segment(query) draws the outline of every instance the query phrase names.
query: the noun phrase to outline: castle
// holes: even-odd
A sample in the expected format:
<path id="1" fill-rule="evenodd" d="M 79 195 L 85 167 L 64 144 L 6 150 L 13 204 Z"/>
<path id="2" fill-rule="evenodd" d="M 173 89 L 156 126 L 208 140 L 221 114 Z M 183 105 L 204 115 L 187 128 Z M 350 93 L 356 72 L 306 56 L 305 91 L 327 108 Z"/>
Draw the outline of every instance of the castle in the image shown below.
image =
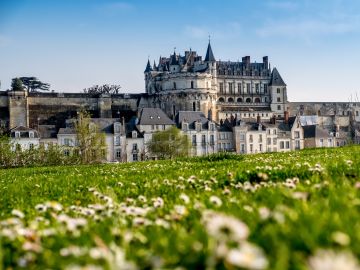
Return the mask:
<path id="1" fill-rule="evenodd" d="M 356 141 L 356 136 L 360 138 L 360 103 L 350 102 L 289 102 L 287 96 L 287 85 L 276 68 L 271 68 L 268 57 L 264 56 L 261 63 L 251 62 L 250 56 L 243 57 L 241 62 L 221 61 L 216 59 L 209 41 L 204 59 L 194 51 L 190 50 L 181 55 L 174 52 L 168 57 L 160 57 L 158 63 L 151 64 L 149 59 L 144 70 L 145 84 L 145 92 L 140 94 L 125 93 L 121 94 L 56 93 L 17 91 L 12 90 L 0 91 L 0 128 L 10 130 L 19 126 L 39 130 L 41 138 L 51 137 L 56 138 L 60 129 L 66 127 L 67 120 L 76 117 L 79 110 L 84 109 L 91 113 L 93 118 L 114 119 L 121 123 L 128 122 L 132 119 L 138 117 L 143 108 L 154 108 L 161 109 L 171 119 L 175 121 L 179 112 L 199 112 L 210 121 L 221 126 L 227 121 L 234 124 L 240 122 L 265 122 L 274 123 L 289 116 L 303 116 L 307 115 L 316 116 L 316 124 L 330 132 L 343 129 L 347 137 Z M 194 118 L 191 114 L 187 113 L 182 122 L 186 123 L 190 118 Z M 225 141 L 220 144 L 232 145 L 230 141 Z M 177 123 L 180 128 L 182 123 Z"/>

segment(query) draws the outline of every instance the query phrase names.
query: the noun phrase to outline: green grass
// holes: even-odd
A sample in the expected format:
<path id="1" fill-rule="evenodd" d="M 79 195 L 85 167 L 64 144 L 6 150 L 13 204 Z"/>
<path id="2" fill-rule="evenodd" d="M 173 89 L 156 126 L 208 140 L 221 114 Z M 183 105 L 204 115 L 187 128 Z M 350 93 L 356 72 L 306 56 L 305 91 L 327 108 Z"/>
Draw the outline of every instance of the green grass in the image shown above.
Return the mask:
<path id="1" fill-rule="evenodd" d="M 288 153 L 277 153 L 242 156 L 230 155 L 218 155 L 199 158 L 132 163 L 115 165 L 71 166 L 9 169 L 0 171 L 0 270 L 14 268 L 35 269 L 61 269 L 79 266 L 96 266 L 106 269 L 129 269 L 133 266 L 142 269 L 172 269 L 179 267 L 186 269 L 235 269 L 242 265 L 244 269 L 308 269 L 309 259 L 319 250 L 332 250 L 340 255 L 345 250 L 360 259 L 360 146 L 342 148 L 306 150 Z M 249 235 L 239 242 L 231 238 L 231 224 L 226 224 L 227 216 L 242 222 L 249 228 Z M 237 264 L 227 256 L 233 250 L 240 251 L 249 244 L 253 247 L 248 264 Z M 41 212 L 35 208 L 48 202 L 56 202 L 62 205 L 62 210 L 54 210 L 55 204 L 48 204 L 47 211 Z M 212 220 L 225 220 L 217 235 L 211 232 Z M 268 261 L 257 268 L 250 263 L 262 258 Z M 163 199 L 163 207 L 154 207 L 154 200 L 159 197 Z M 16 218 L 13 208 L 25 213 L 25 218 Z M 211 202 L 217 198 L 221 200 L 221 206 Z M 188 204 L 181 198 L 189 197 Z M 220 251 L 220 246 L 224 246 L 225 253 Z M 132 265 L 126 268 L 125 260 Z M 76 227 L 76 222 L 85 222 Z"/>

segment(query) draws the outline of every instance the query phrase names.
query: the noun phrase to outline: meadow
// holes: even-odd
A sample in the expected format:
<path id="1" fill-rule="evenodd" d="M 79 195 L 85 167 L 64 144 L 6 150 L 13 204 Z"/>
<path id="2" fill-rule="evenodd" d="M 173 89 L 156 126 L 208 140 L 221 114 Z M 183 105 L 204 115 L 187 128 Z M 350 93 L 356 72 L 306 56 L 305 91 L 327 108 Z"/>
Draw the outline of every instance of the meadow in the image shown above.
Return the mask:
<path id="1" fill-rule="evenodd" d="M 287 153 L 272 153 L 241 156 L 226 154 L 197 158 L 132 163 L 83 166 L 62 166 L 4 169 L 0 170 L 0 270 L 11 269 L 215 269 L 270 269 L 274 270 L 295 269 L 304 270 L 359 269 L 360 247 L 360 146 L 351 146 L 343 148 L 313 149 Z"/>

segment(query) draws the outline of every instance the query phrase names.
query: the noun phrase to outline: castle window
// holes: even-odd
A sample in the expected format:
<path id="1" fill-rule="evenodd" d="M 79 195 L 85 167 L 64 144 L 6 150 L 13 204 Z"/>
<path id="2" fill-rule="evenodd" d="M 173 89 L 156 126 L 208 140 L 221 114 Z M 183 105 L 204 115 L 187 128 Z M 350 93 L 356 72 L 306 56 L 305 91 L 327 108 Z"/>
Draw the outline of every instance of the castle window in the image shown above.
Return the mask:
<path id="1" fill-rule="evenodd" d="M 205 146 L 206 144 L 206 135 L 202 135 L 202 146 Z"/>
<path id="2" fill-rule="evenodd" d="M 247 98 L 246 101 L 246 103 L 251 103 L 251 98 Z"/>
<path id="3" fill-rule="evenodd" d="M 223 97 L 221 97 L 217 100 L 220 102 L 224 102 L 225 101 Z"/>
<path id="4" fill-rule="evenodd" d="M 255 85 L 256 93 L 259 93 L 260 92 L 259 85 L 257 82 Z"/>
<path id="5" fill-rule="evenodd" d="M 120 136 L 116 136 L 115 139 L 115 146 L 119 146 L 120 144 Z"/>
<path id="6" fill-rule="evenodd" d="M 137 133 L 138 132 L 134 131 L 132 133 L 132 138 L 137 138 Z"/>
<path id="7" fill-rule="evenodd" d="M 279 97 L 277 97 L 277 102 L 281 102 L 281 98 Z"/>
<path id="8" fill-rule="evenodd" d="M 193 111 L 196 111 L 196 102 L 193 102 Z"/>
<path id="9" fill-rule="evenodd" d="M 229 88 L 229 93 L 232 94 L 233 94 L 233 83 L 230 83 L 228 84 Z"/>
<path id="10" fill-rule="evenodd" d="M 137 151 L 138 150 L 138 146 L 135 142 L 133 145 L 132 143 L 132 149 L 133 151 Z"/>
<path id="11" fill-rule="evenodd" d="M 238 94 L 242 93 L 241 92 L 241 83 L 238 83 Z"/>
<path id="12" fill-rule="evenodd" d="M 220 93 L 224 93 L 224 87 L 223 83 L 219 83 L 219 85 Z"/>
<path id="13" fill-rule="evenodd" d="M 248 83 L 246 85 L 246 93 L 250 93 L 251 85 L 252 84 Z"/>
<path id="14" fill-rule="evenodd" d="M 356 111 L 356 116 L 359 116 L 359 111 Z"/>
<path id="15" fill-rule="evenodd" d="M 279 110 L 281 110 L 281 105 L 278 105 L 277 108 Z"/>
<path id="16" fill-rule="evenodd" d="M 183 131 L 188 131 L 188 123 L 182 123 L 182 127 Z"/>
<path id="17" fill-rule="evenodd" d="M 277 93 L 280 94 L 280 88 L 277 88 Z"/>
<path id="18" fill-rule="evenodd" d="M 115 156 L 115 158 L 118 158 L 116 159 L 121 158 L 121 149 L 116 149 Z"/>
<path id="19" fill-rule="evenodd" d="M 195 82 L 191 81 L 191 86 L 192 90 L 194 87 L 194 83 Z"/>
<path id="20" fill-rule="evenodd" d="M 211 146 L 215 145 L 214 136 L 215 135 L 210 135 L 210 144 Z"/>
<path id="21" fill-rule="evenodd" d="M 121 124 L 117 123 L 115 124 L 114 125 L 114 132 L 116 133 L 120 133 L 120 125 Z"/>
<path id="22" fill-rule="evenodd" d="M 20 138 L 20 132 L 16 131 L 15 134 L 15 138 Z"/>
<path id="23" fill-rule="evenodd" d="M 267 94 L 268 93 L 268 89 L 267 86 L 269 85 L 265 84 L 264 85 L 264 93 Z"/>
<path id="24" fill-rule="evenodd" d="M 237 101 L 239 103 L 243 102 L 242 98 L 238 98 Z"/>
<path id="25" fill-rule="evenodd" d="M 267 102 L 267 97 L 264 97 L 264 101 Z"/>
<path id="26" fill-rule="evenodd" d="M 229 102 L 234 102 L 234 99 L 233 98 L 229 98 L 228 101 Z"/>
<path id="27" fill-rule="evenodd" d="M 260 98 L 256 98 L 255 101 L 255 103 L 260 103 L 260 101 L 261 103 Z"/>
<path id="28" fill-rule="evenodd" d="M 173 89 L 177 90 L 176 89 L 176 82 L 173 82 Z"/>
<path id="29" fill-rule="evenodd" d="M 34 132 L 30 131 L 32 132 L 29 132 L 29 138 L 34 138 Z"/>

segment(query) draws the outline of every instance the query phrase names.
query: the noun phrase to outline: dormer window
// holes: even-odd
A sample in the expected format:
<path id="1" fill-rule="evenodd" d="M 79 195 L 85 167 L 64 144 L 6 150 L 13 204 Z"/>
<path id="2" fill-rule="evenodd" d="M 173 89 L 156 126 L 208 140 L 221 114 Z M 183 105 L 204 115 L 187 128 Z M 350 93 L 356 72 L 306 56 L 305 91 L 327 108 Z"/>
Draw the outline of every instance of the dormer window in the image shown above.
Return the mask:
<path id="1" fill-rule="evenodd" d="M 202 123 L 198 122 L 196 124 L 196 131 L 200 132 L 201 130 L 201 124 Z"/>
<path id="2" fill-rule="evenodd" d="M 137 138 L 137 132 L 136 131 L 132 131 L 132 138 Z"/>
<path id="3" fill-rule="evenodd" d="M 117 123 L 115 124 L 114 125 L 114 132 L 116 133 L 120 133 L 120 125 L 121 124 Z"/>
<path id="4" fill-rule="evenodd" d="M 16 131 L 15 134 L 15 138 L 20 138 L 20 132 Z"/>
<path id="5" fill-rule="evenodd" d="M 31 131 L 29 133 L 29 138 L 34 138 L 34 133 L 35 132 Z"/>
<path id="6" fill-rule="evenodd" d="M 215 124 L 214 123 L 210 123 L 210 129 L 211 131 L 215 131 Z"/>
<path id="7" fill-rule="evenodd" d="M 188 131 L 188 123 L 184 123 L 183 121 L 182 126 L 182 130 L 184 131 Z"/>

